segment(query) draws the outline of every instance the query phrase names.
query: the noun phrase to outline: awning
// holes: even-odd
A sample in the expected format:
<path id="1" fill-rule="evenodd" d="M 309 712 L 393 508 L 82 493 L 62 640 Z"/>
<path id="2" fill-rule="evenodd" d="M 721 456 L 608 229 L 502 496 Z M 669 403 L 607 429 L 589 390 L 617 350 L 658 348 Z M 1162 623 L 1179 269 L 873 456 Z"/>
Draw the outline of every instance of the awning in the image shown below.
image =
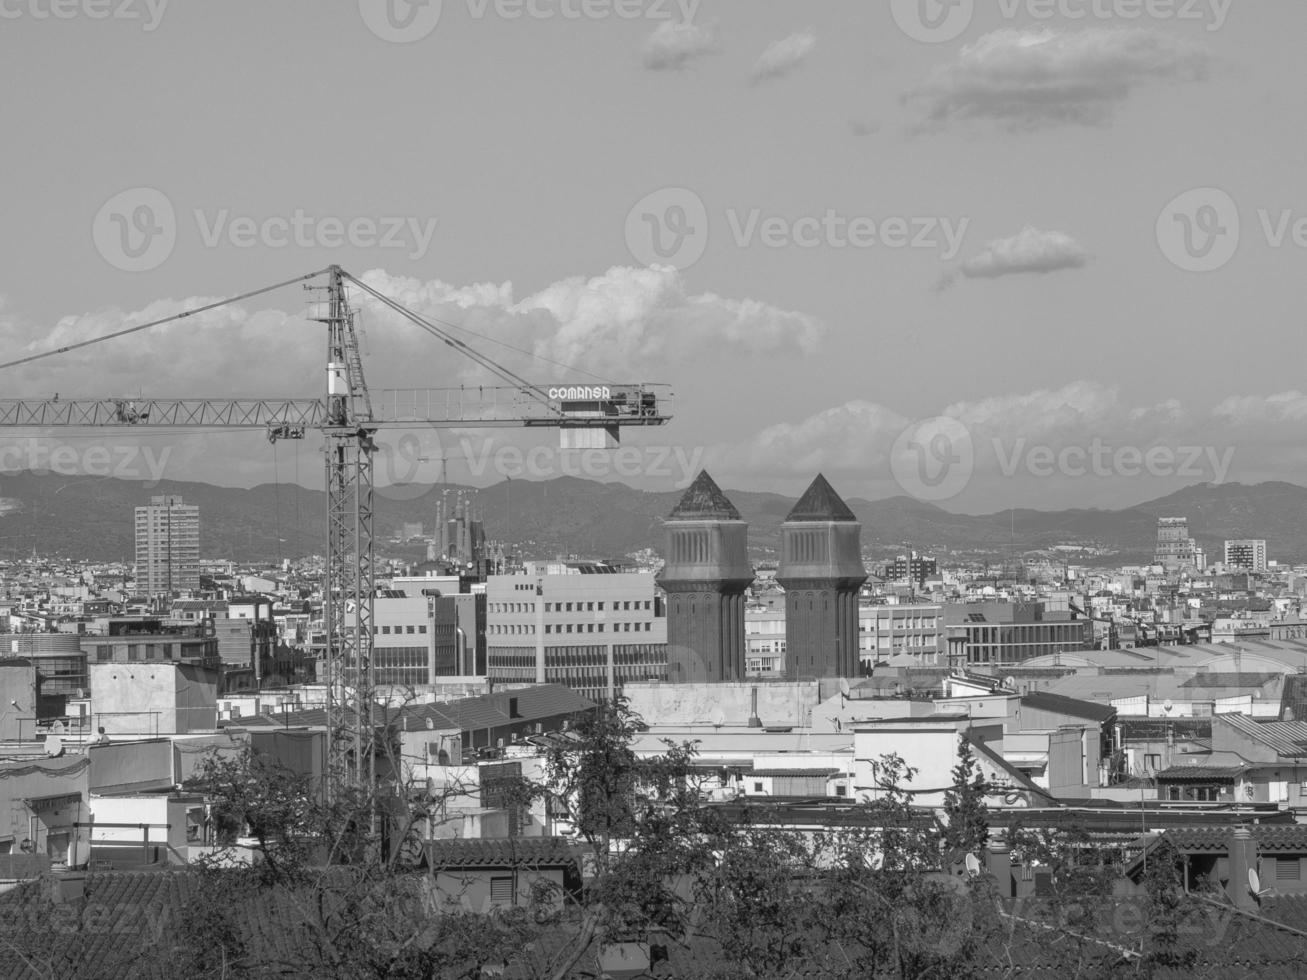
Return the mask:
<path id="1" fill-rule="evenodd" d="M 35 814 L 56 810 L 82 801 L 81 793 L 62 793 L 23 799 L 26 806 Z"/>

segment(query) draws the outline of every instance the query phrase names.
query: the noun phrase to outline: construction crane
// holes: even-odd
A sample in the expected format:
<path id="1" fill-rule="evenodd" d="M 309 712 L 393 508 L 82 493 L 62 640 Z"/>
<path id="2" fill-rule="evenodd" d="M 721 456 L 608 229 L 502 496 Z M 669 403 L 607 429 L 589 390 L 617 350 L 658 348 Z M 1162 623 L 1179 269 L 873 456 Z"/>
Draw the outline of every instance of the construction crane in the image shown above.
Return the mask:
<path id="1" fill-rule="evenodd" d="M 375 782 L 373 637 L 374 561 L 373 457 L 378 431 L 406 427 L 458 428 L 545 427 L 559 429 L 562 449 L 606 448 L 617 443 L 622 427 L 662 425 L 669 421 L 670 390 L 661 384 L 561 383 L 546 387 L 530 383 L 453 335 L 460 327 L 415 313 L 334 264 L 329 268 L 92 339 L 0 364 L 0 370 L 107 341 L 326 275 L 326 285 L 304 285 L 326 293 L 310 318 L 326 327 L 326 384 L 323 398 L 100 398 L 0 399 L 0 428 L 264 429 L 269 440 L 305 438 L 310 428 L 321 432 L 324 442 L 328 526 L 323 580 L 329 793 Z M 365 381 L 354 312 L 347 294 L 348 283 L 504 381 L 505 386 L 371 391 Z"/>

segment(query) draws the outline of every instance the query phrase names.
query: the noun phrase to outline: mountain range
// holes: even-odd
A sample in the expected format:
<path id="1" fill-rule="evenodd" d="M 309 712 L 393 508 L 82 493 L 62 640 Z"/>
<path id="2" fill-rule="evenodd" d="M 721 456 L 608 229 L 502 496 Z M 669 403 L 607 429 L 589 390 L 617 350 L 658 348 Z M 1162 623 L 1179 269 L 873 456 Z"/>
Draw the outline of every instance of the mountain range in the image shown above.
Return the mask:
<path id="1" fill-rule="evenodd" d="M 1307 561 L 1307 488 L 1279 481 L 1259 484 L 1198 484 L 1158 499 L 1118 510 L 1086 509 L 1051 511 L 1017 509 L 984 515 L 962 515 L 904 496 L 872 501 L 852 497 L 847 502 L 863 524 L 863 547 L 870 556 L 889 557 L 909 546 L 921 553 L 984 556 L 1065 553 L 1074 562 L 1117 565 L 1146 562 L 1152 557 L 1158 517 L 1184 517 L 1211 560 L 1219 560 L 1224 538 L 1267 538 L 1270 558 L 1292 562 Z M 201 508 L 201 552 L 207 557 L 254 561 L 322 553 L 326 534 L 326 494 L 294 485 L 264 485 L 243 489 L 169 480 L 153 485 L 110 478 L 90 479 L 25 472 L 0 474 L 0 555 L 47 554 L 101 560 L 132 560 L 133 509 L 155 494 L 178 494 Z M 379 554 L 418 559 L 425 548 L 390 541 L 404 523 L 421 523 L 430 534 L 441 495 L 452 502 L 460 491 L 473 496 L 489 537 L 507 542 L 529 558 L 564 554 L 612 558 L 647 548 L 663 550 L 662 520 L 679 500 L 680 491 L 645 492 L 621 484 L 562 477 L 546 481 L 507 481 L 478 491 L 454 485 L 377 488 L 376 525 Z M 750 547 L 756 559 L 774 553 L 779 527 L 795 500 L 777 493 L 725 490 L 750 526 Z"/>

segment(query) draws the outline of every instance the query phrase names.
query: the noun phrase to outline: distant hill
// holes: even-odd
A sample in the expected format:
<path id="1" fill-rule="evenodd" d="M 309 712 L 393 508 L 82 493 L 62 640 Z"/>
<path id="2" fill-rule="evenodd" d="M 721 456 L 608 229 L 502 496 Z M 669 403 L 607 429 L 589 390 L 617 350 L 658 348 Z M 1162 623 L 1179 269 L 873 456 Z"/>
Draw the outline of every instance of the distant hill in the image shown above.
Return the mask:
<path id="1" fill-rule="evenodd" d="M 867 550 L 888 555 L 909 542 L 915 549 L 937 553 L 1029 553 L 1075 544 L 1105 549 L 1104 563 L 1139 563 L 1151 557 L 1158 516 L 1187 516 L 1194 537 L 1217 559 L 1224 538 L 1266 537 L 1272 558 L 1307 562 L 1307 487 L 1277 482 L 1254 485 L 1196 485 L 1162 498 L 1121 510 L 1007 511 L 985 515 L 960 515 L 902 496 L 876 501 L 847 501 L 863 523 Z M 175 493 L 200 506 L 203 554 L 246 561 L 322 553 L 325 537 L 325 494 L 293 486 L 262 485 L 247 490 L 200 483 L 166 481 L 154 487 L 113 479 L 88 479 L 27 472 L 0 476 L 0 554 L 13 556 L 33 551 L 102 560 L 131 560 L 132 513 L 153 494 Z M 475 494 L 490 535 L 520 545 L 526 553 L 539 556 L 564 553 L 614 557 L 644 548 L 663 549 L 662 520 L 679 500 L 679 492 L 649 493 L 618 484 L 564 477 L 548 481 L 506 481 Z M 439 495 L 465 489 L 454 486 L 376 491 L 377 536 L 382 543 L 405 522 L 422 522 L 430 531 Z M 726 489 L 750 527 L 750 544 L 756 555 L 775 548 L 779 525 L 795 500 L 780 494 Z M 381 544 L 382 554 L 419 556 L 421 548 Z"/>

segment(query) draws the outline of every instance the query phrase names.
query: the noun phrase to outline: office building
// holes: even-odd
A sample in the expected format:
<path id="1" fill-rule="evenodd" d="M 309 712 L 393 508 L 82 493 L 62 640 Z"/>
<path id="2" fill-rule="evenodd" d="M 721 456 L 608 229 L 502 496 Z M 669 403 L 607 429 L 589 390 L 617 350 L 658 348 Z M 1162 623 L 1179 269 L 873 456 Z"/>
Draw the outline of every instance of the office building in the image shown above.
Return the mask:
<path id="1" fill-rule="evenodd" d="M 668 676 L 675 683 L 708 683 L 743 680 L 746 675 L 745 593 L 754 578 L 747 554 L 747 523 L 705 470 L 698 475 L 666 520 L 666 560 L 657 582 L 667 595 Z"/>
<path id="2" fill-rule="evenodd" d="M 646 572 L 597 574 L 583 573 L 579 568 L 558 574 L 523 574 L 492 576 L 486 582 L 487 678 L 493 684 L 563 683 L 588 698 L 599 699 L 615 696 L 626 681 L 665 679 L 667 672 L 667 621 L 655 596 L 654 576 Z"/>
<path id="3" fill-rule="evenodd" d="M 1267 568 L 1267 552 L 1266 541 L 1262 539 L 1243 539 L 1239 540 L 1225 540 L 1224 545 L 1224 565 L 1242 568 L 1256 572 L 1265 572 Z"/>
<path id="4" fill-rule="evenodd" d="M 200 519 L 198 506 L 185 504 L 182 497 L 177 495 L 152 496 L 149 505 L 135 508 L 135 544 L 136 586 L 138 591 L 151 596 L 193 592 L 199 590 L 199 549 Z"/>
<path id="5" fill-rule="evenodd" d="M 1042 602 L 994 602 L 944 605 L 944 619 L 947 625 L 947 658 L 953 667 L 979 666 L 994 667 L 1018 664 L 1036 657 L 1087 649 L 1092 646 L 1092 621 L 1074 614 L 1046 611 Z"/>
<path id="6" fill-rule="evenodd" d="M 860 675 L 858 631 L 858 594 L 868 576 L 861 561 L 860 522 L 820 473 L 795 505 L 781 526 L 780 559 L 776 580 L 786 592 L 786 675 L 790 679 L 840 677 L 851 678 Z"/>

